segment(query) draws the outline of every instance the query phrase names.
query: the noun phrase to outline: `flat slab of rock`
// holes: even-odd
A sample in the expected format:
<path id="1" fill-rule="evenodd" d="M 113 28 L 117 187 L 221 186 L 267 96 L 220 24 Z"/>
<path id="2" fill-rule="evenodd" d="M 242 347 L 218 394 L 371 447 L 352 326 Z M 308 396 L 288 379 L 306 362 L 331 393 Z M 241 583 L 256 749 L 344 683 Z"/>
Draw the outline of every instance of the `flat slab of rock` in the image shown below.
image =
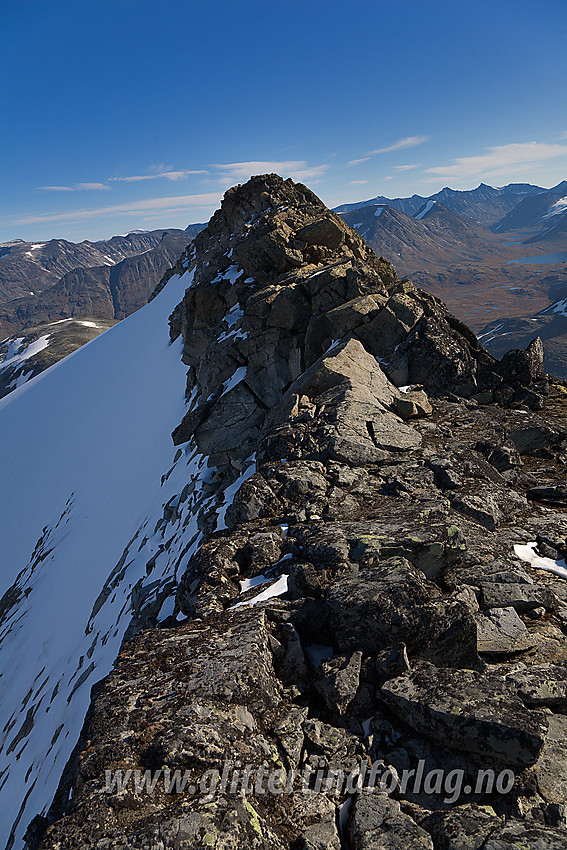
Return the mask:
<path id="1" fill-rule="evenodd" d="M 541 711 L 527 709 L 511 687 L 498 675 L 467 670 L 452 670 L 423 663 L 411 673 L 389 681 L 381 689 L 382 696 L 403 722 L 425 736 L 457 750 L 483 755 L 507 764 L 530 765 L 536 761 L 543 747 L 547 730 L 547 715 Z"/>
<path id="2" fill-rule="evenodd" d="M 527 628 L 514 609 L 515 608 L 497 608 L 489 610 L 486 614 L 479 614 L 475 617 L 477 624 L 477 647 L 479 652 L 493 654 L 508 654 L 524 650 L 530 647 L 532 643 Z"/>
<path id="3" fill-rule="evenodd" d="M 483 850 L 529 850 L 564 850 L 567 846 L 567 830 L 536 824 L 532 822 L 524 823 L 517 821 L 509 821 L 505 826 L 493 833 L 483 846 Z"/>
<path id="4" fill-rule="evenodd" d="M 525 704 L 531 706 L 546 706 L 556 710 L 563 711 L 567 710 L 567 667 L 553 664 L 538 664 L 516 670 L 508 674 L 506 678 L 517 690 L 518 694 Z"/>
<path id="5" fill-rule="evenodd" d="M 484 582 L 481 584 L 484 607 L 492 609 L 513 607 L 516 611 L 523 613 L 539 607 L 543 607 L 550 612 L 557 607 L 557 600 L 553 592 L 546 588 L 534 584 L 503 582 Z"/>
<path id="6" fill-rule="evenodd" d="M 409 816 L 401 812 L 400 804 L 385 794 L 363 792 L 357 797 L 349 821 L 348 831 L 352 847 L 358 850 L 406 850 L 433 850 L 433 842 L 429 834 L 415 823 Z"/>

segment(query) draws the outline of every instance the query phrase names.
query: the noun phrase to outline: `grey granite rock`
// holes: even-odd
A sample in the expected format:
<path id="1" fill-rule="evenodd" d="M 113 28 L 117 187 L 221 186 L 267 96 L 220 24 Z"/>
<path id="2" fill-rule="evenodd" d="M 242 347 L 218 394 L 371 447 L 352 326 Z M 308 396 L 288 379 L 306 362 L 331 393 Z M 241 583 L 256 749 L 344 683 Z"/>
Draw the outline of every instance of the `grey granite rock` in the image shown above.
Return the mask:
<path id="1" fill-rule="evenodd" d="M 536 761 L 544 744 L 548 724 L 546 714 L 536 710 L 528 711 L 509 685 L 503 682 L 499 676 L 488 673 L 484 674 L 468 670 L 452 670 L 423 663 L 410 673 L 387 682 L 382 688 L 382 697 L 403 721 L 417 731 L 452 748 L 493 758 L 506 764 L 529 765 Z"/>

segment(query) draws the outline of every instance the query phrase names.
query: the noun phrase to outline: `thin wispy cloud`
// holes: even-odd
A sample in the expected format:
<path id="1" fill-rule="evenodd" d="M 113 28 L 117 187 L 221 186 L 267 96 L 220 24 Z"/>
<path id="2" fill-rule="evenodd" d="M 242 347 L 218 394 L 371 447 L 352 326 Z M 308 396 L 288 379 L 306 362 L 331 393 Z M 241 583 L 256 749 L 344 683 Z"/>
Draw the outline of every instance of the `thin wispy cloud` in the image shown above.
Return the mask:
<path id="1" fill-rule="evenodd" d="M 418 146 L 430 140 L 430 136 L 418 135 L 415 136 L 406 137 L 401 139 L 389 146 L 377 149 L 369 152 L 369 156 L 393 152 Z"/>
<path id="2" fill-rule="evenodd" d="M 156 198 L 92 209 L 81 209 L 57 213 L 49 213 L 24 216 L 16 220 L 15 224 L 25 224 L 49 222 L 56 221 L 69 222 L 86 219 L 132 214 L 137 215 L 155 210 L 159 210 L 165 214 L 189 211 L 198 208 L 208 208 L 216 206 L 220 200 L 219 192 L 201 194 Z"/>
<path id="3" fill-rule="evenodd" d="M 314 182 L 322 177 L 329 168 L 328 164 L 309 166 L 306 161 L 248 161 L 235 163 L 217 164 L 213 166 L 222 176 L 222 182 L 231 185 L 236 182 L 244 182 L 254 175 L 276 172 L 284 178 L 290 177 L 297 181 L 307 180 Z"/>
<path id="4" fill-rule="evenodd" d="M 74 184 L 71 186 L 44 186 L 38 187 L 39 190 L 46 191 L 66 192 L 81 191 L 90 191 L 109 190 L 112 188 L 103 183 L 97 182 L 84 182 Z"/>
<path id="5" fill-rule="evenodd" d="M 109 190 L 112 188 L 107 185 L 103 183 L 97 182 L 89 182 L 85 183 L 78 183 L 75 187 L 77 191 L 105 190 Z"/>
<path id="6" fill-rule="evenodd" d="M 352 180 L 354 181 L 350 181 L 350 185 L 361 185 L 366 184 L 370 181 L 366 180 Z"/>
<path id="7" fill-rule="evenodd" d="M 137 182 L 160 179 L 164 178 L 173 181 L 185 179 L 190 175 L 199 175 L 208 174 L 207 170 L 179 170 L 177 171 L 171 170 L 157 173 L 109 178 L 111 181 L 126 182 Z"/>
<path id="8" fill-rule="evenodd" d="M 420 135 L 405 137 L 388 146 L 369 151 L 365 156 L 357 159 L 350 160 L 347 164 L 348 167 L 356 166 L 369 161 L 374 156 L 416 147 L 430 140 L 430 136 Z"/>
<path id="9" fill-rule="evenodd" d="M 412 170 L 419 167 L 420 163 L 416 163 L 418 164 L 410 164 L 394 166 L 395 170 L 402 172 Z"/>
<path id="10" fill-rule="evenodd" d="M 486 153 L 480 155 L 455 158 L 451 164 L 432 167 L 425 170 L 429 174 L 456 179 L 479 177 L 490 178 L 508 173 L 511 168 L 515 170 L 531 167 L 538 167 L 548 160 L 560 157 L 567 157 L 567 145 L 534 142 L 516 143 L 486 148 Z"/>

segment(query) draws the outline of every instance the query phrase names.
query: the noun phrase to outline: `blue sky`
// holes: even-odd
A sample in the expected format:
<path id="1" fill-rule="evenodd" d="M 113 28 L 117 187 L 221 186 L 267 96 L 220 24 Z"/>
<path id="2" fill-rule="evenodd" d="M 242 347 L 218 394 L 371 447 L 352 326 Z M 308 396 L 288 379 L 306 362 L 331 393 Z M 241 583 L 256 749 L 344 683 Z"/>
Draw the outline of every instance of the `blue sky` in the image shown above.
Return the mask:
<path id="1" fill-rule="evenodd" d="M 483 181 L 495 185 L 524 180 L 548 187 L 567 177 L 567 4 L 562 0 L 478 0 L 466 4 L 452 0 L 352 0 L 348 4 L 331 0 L 73 0 L 1 0 L 0 14 L 3 42 L 0 60 L 2 131 L 0 138 L 0 242 L 16 237 L 39 241 L 54 237 L 98 239 L 137 228 L 179 227 L 209 219 L 225 189 L 253 174 L 273 170 L 307 183 L 331 206 L 378 195 L 431 194 L 446 185 L 465 190 Z"/>

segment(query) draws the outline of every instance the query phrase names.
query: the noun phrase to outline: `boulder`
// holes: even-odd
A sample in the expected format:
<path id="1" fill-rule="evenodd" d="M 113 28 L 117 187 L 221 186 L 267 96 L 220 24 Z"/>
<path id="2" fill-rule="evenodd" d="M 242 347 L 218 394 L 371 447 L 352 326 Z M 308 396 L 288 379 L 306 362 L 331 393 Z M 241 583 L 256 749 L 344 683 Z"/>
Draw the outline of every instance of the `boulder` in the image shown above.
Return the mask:
<path id="1" fill-rule="evenodd" d="M 405 393 L 400 397 L 396 398 L 395 403 L 396 412 L 405 420 L 407 419 L 427 416 L 432 413 L 432 408 L 426 394 L 422 389 Z"/>
<path id="2" fill-rule="evenodd" d="M 356 797 L 348 824 L 348 835 L 352 846 L 360 850 L 408 850 L 433 850 L 433 843 L 429 834 L 415 823 L 410 816 L 402 812 L 398 801 L 392 799 L 383 793 L 375 793 L 365 790 Z"/>
<path id="3" fill-rule="evenodd" d="M 402 721 L 421 734 L 457 750 L 481 755 L 503 763 L 524 766 L 535 763 L 543 747 L 548 726 L 547 714 L 537 710 L 528 711 L 511 686 L 495 674 L 435 667 L 424 662 L 410 673 L 385 683 L 381 690 L 382 697 Z"/>
<path id="4" fill-rule="evenodd" d="M 372 567 L 363 568 L 353 575 L 342 576 L 329 587 L 325 595 L 330 614 L 330 623 L 341 651 L 361 649 L 365 654 L 375 654 L 400 642 L 406 645 L 410 658 L 434 651 L 448 664 L 457 663 L 459 659 L 475 664 L 476 657 L 476 628 L 472 616 L 465 606 L 457 602 L 442 602 L 436 588 L 427 581 L 422 573 L 403 558 L 391 558 Z"/>
<path id="5" fill-rule="evenodd" d="M 523 386 L 527 387 L 542 380 L 545 376 L 543 343 L 540 337 L 536 337 L 525 349 L 512 349 L 505 354 L 497 365 L 498 372 L 506 381 L 519 383 Z"/>
<path id="6" fill-rule="evenodd" d="M 475 618 L 477 625 L 477 647 L 479 652 L 496 655 L 506 655 L 524 650 L 530 647 L 532 643 L 527 628 L 514 609 L 504 607 L 490 610 L 483 614 L 477 614 Z"/>
<path id="7" fill-rule="evenodd" d="M 451 811 L 439 811 L 429 815 L 423 820 L 423 825 L 432 837 L 436 850 L 484 850 L 487 840 L 492 833 L 502 825 L 502 821 L 494 814 L 475 805 L 462 805 Z"/>
<path id="8" fill-rule="evenodd" d="M 355 696 L 359 685 L 362 656 L 362 652 L 356 651 L 349 657 L 337 656 L 322 662 L 315 686 L 324 699 L 329 709 L 343 715 Z"/>
<path id="9" fill-rule="evenodd" d="M 335 250 L 343 243 L 345 235 L 345 226 L 338 217 L 328 214 L 306 225 L 298 230 L 295 235 L 296 238 L 309 245 L 320 245 Z"/>

